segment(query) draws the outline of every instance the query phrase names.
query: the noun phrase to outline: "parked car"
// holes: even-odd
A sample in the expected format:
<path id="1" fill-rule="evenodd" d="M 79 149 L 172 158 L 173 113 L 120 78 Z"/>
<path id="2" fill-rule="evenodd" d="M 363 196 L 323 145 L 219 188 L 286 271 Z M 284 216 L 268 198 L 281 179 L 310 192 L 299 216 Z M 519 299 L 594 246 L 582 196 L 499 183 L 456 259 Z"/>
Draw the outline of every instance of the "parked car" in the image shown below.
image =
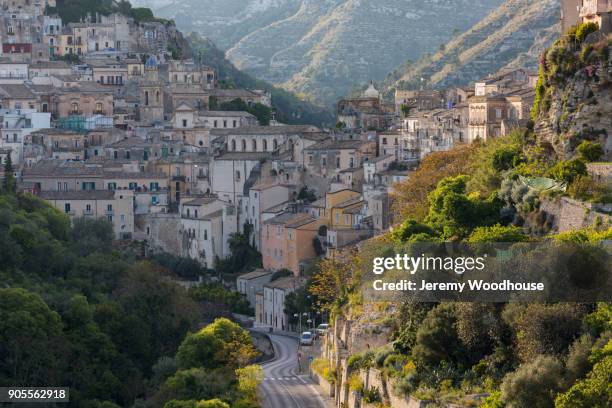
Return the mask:
<path id="1" fill-rule="evenodd" d="M 303 332 L 300 337 L 300 345 L 305 346 L 310 346 L 313 344 L 314 338 L 313 334 L 310 332 Z"/>
<path id="2" fill-rule="evenodd" d="M 319 324 L 315 331 L 317 337 L 321 337 L 322 336 L 326 333 L 329 328 L 329 324 Z"/>

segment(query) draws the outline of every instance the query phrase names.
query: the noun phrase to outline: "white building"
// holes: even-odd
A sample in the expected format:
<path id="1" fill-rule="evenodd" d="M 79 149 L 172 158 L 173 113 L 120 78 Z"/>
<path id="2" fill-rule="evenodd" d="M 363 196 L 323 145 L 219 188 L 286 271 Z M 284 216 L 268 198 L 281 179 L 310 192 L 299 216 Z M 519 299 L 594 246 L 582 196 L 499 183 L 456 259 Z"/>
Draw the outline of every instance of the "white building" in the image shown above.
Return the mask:
<path id="1" fill-rule="evenodd" d="M 51 113 L 42 113 L 35 110 L 29 109 L 14 110 L 0 109 L 0 147 L 7 148 L 12 150 L 11 159 L 13 160 L 13 164 L 17 165 L 23 162 L 24 143 L 26 142 L 27 136 L 36 131 L 42 129 L 47 129 L 51 127 L 50 123 Z"/>

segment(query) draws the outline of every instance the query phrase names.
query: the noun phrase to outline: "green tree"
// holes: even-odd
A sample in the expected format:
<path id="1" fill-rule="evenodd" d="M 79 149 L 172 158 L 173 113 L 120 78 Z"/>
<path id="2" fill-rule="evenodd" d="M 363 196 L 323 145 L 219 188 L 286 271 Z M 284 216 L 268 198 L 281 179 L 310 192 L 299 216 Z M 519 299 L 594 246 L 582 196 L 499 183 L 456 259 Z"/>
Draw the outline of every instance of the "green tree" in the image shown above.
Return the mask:
<path id="1" fill-rule="evenodd" d="M 584 308 L 580 305 L 567 303 L 560 303 L 547 305 L 543 304 L 528 304 L 513 326 L 516 332 L 518 353 L 523 362 L 531 361 L 539 355 L 547 354 L 554 355 L 560 355 L 565 353 L 574 340 L 579 335 L 582 325 L 582 320 L 585 314 Z"/>
<path id="2" fill-rule="evenodd" d="M 14 175 L 14 170 L 12 164 L 11 154 L 7 154 L 4 165 L 4 176 L 3 183 L 2 187 L 4 192 L 10 193 L 14 193 L 16 190 L 16 185 Z"/>
<path id="3" fill-rule="evenodd" d="M 66 343 L 62 333 L 62 324 L 60 316 L 49 308 L 39 295 L 31 293 L 24 289 L 13 288 L 5 289 L 0 288 L 0 383 L 18 386 L 28 386 L 59 385 L 61 381 L 60 375 L 63 369 L 62 364 L 64 360 L 62 349 Z"/>
<path id="4" fill-rule="evenodd" d="M 573 159 L 571 160 L 558 162 L 556 165 L 549 170 L 549 176 L 559 181 L 564 181 L 568 183 L 572 183 L 578 176 L 587 176 L 587 168 L 584 162 L 580 159 Z"/>
<path id="5" fill-rule="evenodd" d="M 604 151 L 601 144 L 596 142 L 588 141 L 584 140 L 576 149 L 579 156 L 582 159 L 586 162 L 593 162 L 597 161 L 604 155 Z"/>
<path id="6" fill-rule="evenodd" d="M 528 363 L 523 364 L 514 372 L 509 374 L 505 377 L 501 386 L 502 395 L 502 399 L 508 406 L 515 407 L 545 408 L 549 408 L 553 406 L 554 397 L 560 388 L 560 381 L 563 371 L 563 366 L 560 361 L 553 357 L 549 356 L 538 356 Z"/>
<path id="7" fill-rule="evenodd" d="M 456 318 L 453 304 L 449 303 L 443 303 L 431 310 L 427 315 L 416 332 L 416 340 L 412 352 L 415 361 L 424 366 L 434 366 L 443 361 L 452 361 L 462 353 L 457 331 L 456 328 Z"/>
<path id="8" fill-rule="evenodd" d="M 226 318 L 219 318 L 198 332 L 187 335 L 179 347 L 176 357 L 180 368 L 204 367 L 211 369 L 222 367 L 230 367 L 237 368 L 244 367 L 258 355 L 248 332 Z"/>

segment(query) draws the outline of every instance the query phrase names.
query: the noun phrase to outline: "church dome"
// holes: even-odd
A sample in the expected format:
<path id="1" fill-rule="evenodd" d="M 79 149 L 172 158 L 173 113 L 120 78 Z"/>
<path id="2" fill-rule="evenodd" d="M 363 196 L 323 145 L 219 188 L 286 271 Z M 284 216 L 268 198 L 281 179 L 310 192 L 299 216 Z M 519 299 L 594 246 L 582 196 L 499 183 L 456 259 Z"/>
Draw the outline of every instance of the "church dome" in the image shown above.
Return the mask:
<path id="1" fill-rule="evenodd" d="M 374 82 L 371 82 L 368 88 L 363 92 L 363 96 L 367 98 L 378 98 L 380 97 L 380 93 L 375 87 L 373 83 Z"/>

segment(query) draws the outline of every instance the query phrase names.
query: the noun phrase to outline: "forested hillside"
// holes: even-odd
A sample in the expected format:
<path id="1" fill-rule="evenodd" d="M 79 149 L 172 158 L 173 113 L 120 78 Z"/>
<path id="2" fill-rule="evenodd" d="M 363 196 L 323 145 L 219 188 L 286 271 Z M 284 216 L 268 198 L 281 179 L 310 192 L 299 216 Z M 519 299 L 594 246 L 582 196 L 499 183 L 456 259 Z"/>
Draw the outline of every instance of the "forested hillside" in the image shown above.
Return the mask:
<path id="1" fill-rule="evenodd" d="M 234 88 L 263 89 L 271 92 L 273 107 L 278 121 L 289 124 L 312 124 L 320 126 L 331 126 L 334 122 L 334 116 L 330 110 L 310 103 L 283 89 L 272 85 L 266 81 L 260 80 L 238 69 L 225 57 L 225 53 L 216 47 L 211 41 L 196 34 L 192 34 L 187 37 L 195 54 L 201 56 L 203 62 L 211 66 L 217 70 L 221 87 Z"/>
<path id="2" fill-rule="evenodd" d="M 219 316 L 244 306 L 244 301 L 214 284 L 208 284 L 189 292 L 174 282 L 178 274 L 189 276 L 204 273 L 196 263 L 167 258 L 161 262 L 170 269 L 157 262 L 138 258 L 139 248 L 119 250 L 113 246 L 111 224 L 102 220 L 80 219 L 71 227 L 68 217 L 33 196 L 5 192 L 0 195 L 0 345 L 0 386 L 70 386 L 71 407 L 106 407 L 127 406 L 176 407 L 174 400 L 188 401 L 180 406 L 195 406 L 197 401 L 212 400 L 207 407 L 256 406 L 253 385 L 259 380 L 259 368 L 246 366 L 258 356 L 248 333 L 226 319 L 221 319 L 198 332 L 199 324 L 206 318 L 205 309 Z"/>

